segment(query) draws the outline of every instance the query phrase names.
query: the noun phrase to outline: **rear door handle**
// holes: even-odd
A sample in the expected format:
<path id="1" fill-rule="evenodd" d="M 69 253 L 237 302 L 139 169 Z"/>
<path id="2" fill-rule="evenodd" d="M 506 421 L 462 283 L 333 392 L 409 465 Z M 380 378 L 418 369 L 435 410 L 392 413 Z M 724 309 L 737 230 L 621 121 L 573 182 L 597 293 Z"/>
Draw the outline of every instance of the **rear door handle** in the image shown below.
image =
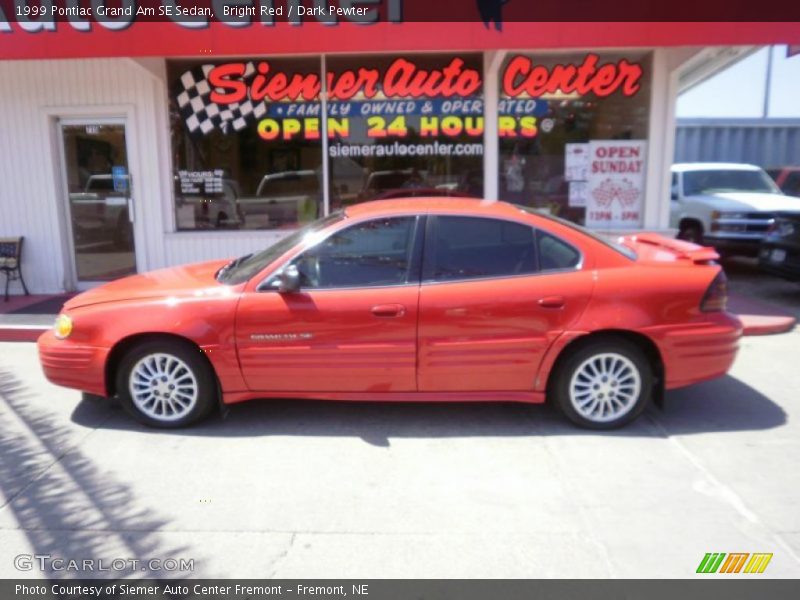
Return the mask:
<path id="1" fill-rule="evenodd" d="M 397 304 L 384 304 L 373 306 L 371 309 L 372 314 L 377 317 L 403 317 L 406 311 L 405 305 Z"/>
<path id="2" fill-rule="evenodd" d="M 549 296 L 539 299 L 538 302 L 539 306 L 546 308 L 563 308 L 566 299 L 562 296 Z"/>

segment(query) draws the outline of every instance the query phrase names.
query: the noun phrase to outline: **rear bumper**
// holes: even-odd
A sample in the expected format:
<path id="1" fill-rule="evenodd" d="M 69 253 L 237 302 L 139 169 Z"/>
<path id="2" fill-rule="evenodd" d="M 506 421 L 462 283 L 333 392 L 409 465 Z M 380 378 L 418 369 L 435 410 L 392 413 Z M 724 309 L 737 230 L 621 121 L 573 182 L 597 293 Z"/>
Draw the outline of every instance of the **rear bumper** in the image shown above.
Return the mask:
<path id="1" fill-rule="evenodd" d="M 742 322 L 736 316 L 726 312 L 708 313 L 703 321 L 666 328 L 651 336 L 657 341 L 664 363 L 665 389 L 673 389 L 720 377 L 727 373 L 735 360 L 743 330 Z"/>
<path id="2" fill-rule="evenodd" d="M 65 340 L 58 340 L 51 331 L 47 331 L 38 338 L 37 343 L 40 361 L 46 378 L 51 382 L 60 386 L 76 389 L 93 394 L 102 396 L 106 396 L 105 366 L 109 349 L 78 344 Z"/>

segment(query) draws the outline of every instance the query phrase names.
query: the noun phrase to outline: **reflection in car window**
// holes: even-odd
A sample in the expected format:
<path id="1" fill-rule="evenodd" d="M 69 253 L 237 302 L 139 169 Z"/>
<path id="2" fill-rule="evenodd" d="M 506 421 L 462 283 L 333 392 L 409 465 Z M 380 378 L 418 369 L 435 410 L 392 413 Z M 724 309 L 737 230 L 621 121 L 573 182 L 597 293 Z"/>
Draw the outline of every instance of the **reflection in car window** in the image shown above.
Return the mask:
<path id="1" fill-rule="evenodd" d="M 383 286 L 404 284 L 408 282 L 416 217 L 399 217 L 378 219 L 356 224 L 329 237 L 294 260 L 301 278 L 301 288 L 321 289 Z"/>
<path id="2" fill-rule="evenodd" d="M 303 241 L 306 236 L 312 235 L 345 218 L 343 211 L 338 211 L 326 217 L 308 224 L 259 253 L 247 257 L 243 257 L 232 266 L 224 268 L 218 275 L 218 282 L 234 285 L 245 282 L 268 266 L 272 262 L 295 246 Z"/>
<path id="3" fill-rule="evenodd" d="M 553 236 L 538 230 L 537 235 L 540 268 L 542 271 L 574 268 L 578 266 L 580 262 L 580 253 L 573 247 Z"/>
<path id="4" fill-rule="evenodd" d="M 441 281 L 514 275 L 536 272 L 534 232 L 530 226 L 503 220 L 469 217 L 447 217 L 439 216 L 436 221 L 435 234 L 430 244 L 430 253 L 425 278 Z"/>

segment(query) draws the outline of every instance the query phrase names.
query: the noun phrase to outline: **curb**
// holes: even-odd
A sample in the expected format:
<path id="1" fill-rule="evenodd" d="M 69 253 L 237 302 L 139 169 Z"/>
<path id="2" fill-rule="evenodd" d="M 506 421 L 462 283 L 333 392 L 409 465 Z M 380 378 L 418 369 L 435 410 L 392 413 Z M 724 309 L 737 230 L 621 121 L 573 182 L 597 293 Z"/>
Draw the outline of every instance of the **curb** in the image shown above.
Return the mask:
<path id="1" fill-rule="evenodd" d="M 728 311 L 739 317 L 743 324 L 743 335 L 747 336 L 766 335 L 785 333 L 792 330 L 797 323 L 797 319 L 780 307 L 746 296 L 731 294 L 729 298 Z"/>
<path id="2" fill-rule="evenodd" d="M 797 320 L 793 317 L 766 316 L 762 315 L 739 314 L 737 315 L 743 324 L 743 336 L 752 336 L 769 335 L 785 333 L 791 331 L 795 327 Z"/>
<path id="3" fill-rule="evenodd" d="M 0 342 L 36 342 L 39 336 L 50 328 L 45 326 L 40 327 L 20 325 L 21 326 L 7 325 L 0 325 Z"/>

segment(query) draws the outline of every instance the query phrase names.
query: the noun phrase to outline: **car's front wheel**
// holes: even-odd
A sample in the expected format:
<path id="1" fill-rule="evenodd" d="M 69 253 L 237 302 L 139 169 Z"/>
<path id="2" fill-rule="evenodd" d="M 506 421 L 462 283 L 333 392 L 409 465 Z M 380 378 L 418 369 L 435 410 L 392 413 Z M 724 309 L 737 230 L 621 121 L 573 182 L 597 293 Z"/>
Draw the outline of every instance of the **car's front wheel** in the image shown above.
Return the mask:
<path id="1" fill-rule="evenodd" d="M 703 245 L 703 230 L 699 223 L 692 222 L 681 223 L 678 235 L 677 234 L 678 239 L 700 245 Z"/>
<path id="2" fill-rule="evenodd" d="M 652 367 L 640 348 L 624 339 L 598 340 L 587 343 L 566 357 L 557 370 L 552 391 L 556 404 L 568 418 L 581 427 L 592 429 L 611 429 L 620 427 L 634 420 L 643 412 L 652 393 L 653 379 Z"/>
<path id="3" fill-rule="evenodd" d="M 218 394 L 215 378 L 207 361 L 196 347 L 189 344 L 171 340 L 155 340 L 140 344 L 127 353 L 120 363 L 117 375 L 117 392 L 123 407 L 137 420 L 149 426 L 163 428 L 177 428 L 197 421 L 207 416 L 215 406 Z"/>

